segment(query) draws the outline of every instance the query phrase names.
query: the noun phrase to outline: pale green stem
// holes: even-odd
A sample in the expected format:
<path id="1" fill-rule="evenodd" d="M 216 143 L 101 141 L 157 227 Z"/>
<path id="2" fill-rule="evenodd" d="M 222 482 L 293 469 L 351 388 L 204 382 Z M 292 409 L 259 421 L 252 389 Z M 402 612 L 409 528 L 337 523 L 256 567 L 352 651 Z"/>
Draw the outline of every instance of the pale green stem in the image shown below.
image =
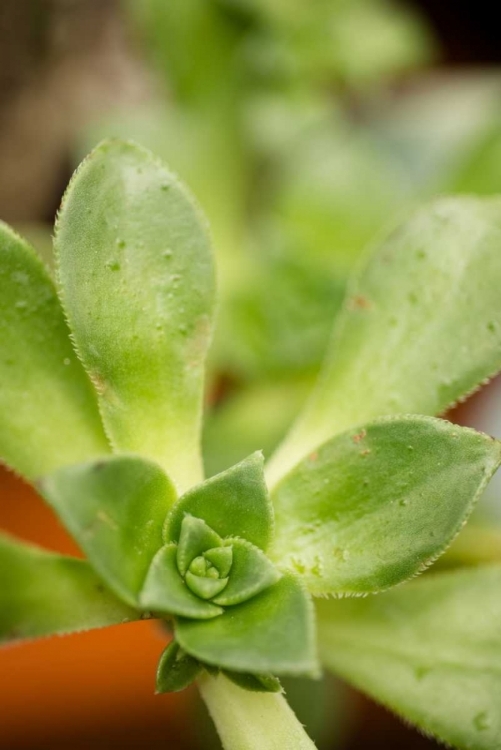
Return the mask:
<path id="1" fill-rule="evenodd" d="M 200 691 L 216 727 L 225 750 L 315 750 L 315 745 L 309 737 L 282 694 L 268 693 L 249 692 L 237 686 L 221 675 L 215 678 L 205 675 L 199 681 Z"/>

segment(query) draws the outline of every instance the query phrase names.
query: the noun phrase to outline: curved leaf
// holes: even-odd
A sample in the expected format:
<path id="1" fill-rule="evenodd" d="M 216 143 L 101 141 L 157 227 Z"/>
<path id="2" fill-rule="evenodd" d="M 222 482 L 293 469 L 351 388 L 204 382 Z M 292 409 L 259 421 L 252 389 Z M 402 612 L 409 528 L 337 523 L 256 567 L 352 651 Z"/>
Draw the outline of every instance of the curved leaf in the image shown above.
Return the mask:
<path id="1" fill-rule="evenodd" d="M 0 644 L 21 639 L 68 633 L 122 623 L 138 619 L 139 615 L 133 610 L 123 604 L 108 591 L 86 562 L 47 552 L 0 534 Z"/>
<path id="2" fill-rule="evenodd" d="M 220 616 L 223 610 L 219 607 L 194 595 L 179 574 L 176 557 L 177 553 L 176 545 L 172 544 L 163 547 L 154 558 L 141 593 L 140 602 L 143 609 L 167 615 L 177 615 L 204 620 Z"/>
<path id="3" fill-rule="evenodd" d="M 495 566 L 423 577 L 403 587 L 376 597 L 318 603 L 321 660 L 336 672 L 425 731 L 462 750 L 493 750 L 500 747 L 501 727 L 501 566 Z"/>
<path id="4" fill-rule="evenodd" d="M 184 576 L 193 560 L 207 550 L 216 549 L 222 545 L 222 540 L 216 532 L 212 530 L 204 520 L 185 514 L 180 529 L 180 533 L 178 538 L 177 555 L 177 566 L 180 573 Z"/>
<path id="5" fill-rule="evenodd" d="M 316 674 L 317 670 L 313 613 L 309 597 L 295 577 L 287 574 L 271 587 L 244 603 L 226 610 L 218 617 L 204 622 L 178 618 L 175 627 L 176 639 L 185 651 L 201 661 L 234 671 L 258 674 L 269 672 L 276 674 Z"/>
<path id="6" fill-rule="evenodd" d="M 320 379 L 305 409 L 270 465 L 269 478 L 273 484 L 309 452 L 333 435 L 363 422 L 385 414 L 406 413 L 440 414 L 456 401 L 464 397 L 501 368 L 501 200 L 458 197 L 438 200 L 420 210 L 381 244 L 352 287 L 337 324 Z"/>
<path id="7" fill-rule="evenodd" d="M 57 225 L 55 242 L 63 300 L 78 351 L 96 387 L 106 428 L 116 449 L 140 453 L 160 463 L 181 489 L 202 479 L 199 438 L 204 380 L 204 362 L 210 338 L 214 300 L 214 275 L 211 250 L 205 223 L 189 195 L 165 166 L 145 150 L 133 144 L 114 141 L 101 144 L 80 167 L 67 190 Z"/>
<path id="8" fill-rule="evenodd" d="M 162 546 L 162 528 L 168 511 L 175 501 L 176 494 L 171 482 L 159 466 L 138 456 L 116 456 L 94 462 L 68 467 L 43 479 L 39 484 L 40 491 L 85 552 L 93 566 L 117 595 L 132 606 L 137 606 L 138 596 L 154 556 Z"/>
<path id="9" fill-rule="evenodd" d="M 197 661 L 182 651 L 176 641 L 171 641 L 162 654 L 158 665 L 156 679 L 156 693 L 178 692 L 189 686 L 203 670 L 203 666 Z"/>
<path id="10" fill-rule="evenodd" d="M 403 581 L 422 570 L 442 553 L 459 531 L 493 473 L 501 462 L 501 443 L 468 428 L 461 428 L 436 418 L 417 416 L 396 416 L 382 419 L 342 434 L 322 445 L 277 484 L 272 494 L 276 515 L 276 535 L 271 556 L 301 575 L 312 594 L 360 594 L 382 590 Z"/>
<path id="11" fill-rule="evenodd" d="M 240 536 L 260 548 L 266 550 L 273 532 L 273 510 L 265 482 L 263 470 L 264 459 L 260 452 L 256 452 L 241 462 L 195 487 L 183 495 L 173 509 L 167 520 L 165 530 L 165 542 L 177 541 L 185 514 L 190 514 L 205 521 L 216 532 L 222 537 Z"/>
<path id="12" fill-rule="evenodd" d="M 104 434 L 93 389 L 73 350 L 61 307 L 51 278 L 33 249 L 7 226 L 0 222 L 0 458 L 29 480 L 62 466 L 110 452 Z"/>
<path id="13" fill-rule="evenodd" d="M 257 675 L 248 673 L 234 672 L 224 669 L 223 673 L 230 681 L 248 691 L 257 692 L 278 693 L 283 692 L 281 684 L 277 678 L 270 674 Z"/>
<path id="14" fill-rule="evenodd" d="M 260 549 L 241 539 L 235 538 L 226 540 L 232 546 L 233 556 L 231 570 L 228 584 L 221 593 L 214 598 L 215 603 L 222 606 L 232 606 L 245 601 L 277 582 L 281 575 Z"/>

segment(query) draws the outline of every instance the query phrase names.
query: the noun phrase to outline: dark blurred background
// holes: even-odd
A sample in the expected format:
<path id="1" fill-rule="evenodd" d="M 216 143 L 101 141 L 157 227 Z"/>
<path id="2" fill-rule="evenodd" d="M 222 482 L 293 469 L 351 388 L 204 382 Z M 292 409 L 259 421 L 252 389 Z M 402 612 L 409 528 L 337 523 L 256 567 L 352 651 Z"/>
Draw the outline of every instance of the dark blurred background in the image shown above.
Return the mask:
<path id="1" fill-rule="evenodd" d="M 50 228 L 67 181 L 81 156 L 100 136 L 129 134 L 160 150 L 175 166 L 208 210 L 220 249 L 224 303 L 221 324 L 227 336 L 216 343 L 209 392 L 206 462 L 210 472 L 230 465 L 236 453 L 263 446 L 271 451 L 292 417 L 315 373 L 345 279 L 362 246 L 365 245 L 393 209 L 402 210 L 401 194 L 407 190 L 410 202 L 443 191 L 501 192 L 500 44 L 496 5 L 478 0 L 415 0 L 360 4 L 359 17 L 342 17 L 336 28 L 349 51 L 333 61 L 328 50 L 318 54 L 320 44 L 308 23 L 308 37 L 291 20 L 254 10 L 252 1 L 208 0 L 241 69 L 250 96 L 233 108 L 236 90 L 217 87 L 217 75 L 230 75 L 228 67 L 215 75 L 216 108 L 197 90 L 196 65 L 193 71 L 176 49 L 176 34 L 199 46 L 202 71 L 215 55 L 204 34 L 169 10 L 161 38 L 162 2 L 119 2 L 119 0 L 0 0 L 0 218 L 23 230 L 50 264 Z M 0 653 L 0 750 L 139 748 L 151 743 L 184 750 L 218 746 L 194 691 L 174 696 L 153 697 L 155 665 L 165 639 L 149 622 L 15 647 Z M 438 746 L 333 678 L 320 684 L 290 684 L 291 702 L 322 748 L 430 748 Z M 80 554 L 32 490 L 0 467 L 0 526 L 26 539 L 69 554 Z M 498 432 L 500 418 L 496 382 L 458 415 L 456 419 Z M 394 57 L 376 73 L 356 57 L 366 17 L 368 40 L 378 31 L 396 41 Z M 277 304 L 295 317 L 293 333 L 266 295 L 260 299 L 241 279 L 251 269 L 256 288 L 278 268 L 281 280 Z M 226 185 L 207 180 L 221 144 L 205 124 L 215 122 L 230 150 Z M 361 202 L 371 203 L 366 185 L 384 193 L 379 214 L 369 216 L 358 210 Z M 333 172 L 343 181 L 335 184 L 315 167 L 326 146 L 332 150 Z M 254 404 L 266 398 L 273 405 L 267 427 L 253 423 Z M 298 221 L 298 200 L 327 191 L 326 205 L 312 201 Z M 242 182 L 242 207 L 226 214 L 228 195 Z M 278 142 L 299 144 L 297 163 L 290 162 Z M 234 426 L 246 422 L 237 446 L 228 438 Z M 311 234 L 333 251 L 322 254 L 309 244 Z M 297 132 L 290 133 L 290 112 L 299 113 Z M 316 14 L 316 2 L 307 7 L 305 20 Z M 244 244 L 249 256 L 232 261 Z M 362 186 L 346 174 L 361 174 Z M 477 162 L 489 166 L 475 172 Z"/>

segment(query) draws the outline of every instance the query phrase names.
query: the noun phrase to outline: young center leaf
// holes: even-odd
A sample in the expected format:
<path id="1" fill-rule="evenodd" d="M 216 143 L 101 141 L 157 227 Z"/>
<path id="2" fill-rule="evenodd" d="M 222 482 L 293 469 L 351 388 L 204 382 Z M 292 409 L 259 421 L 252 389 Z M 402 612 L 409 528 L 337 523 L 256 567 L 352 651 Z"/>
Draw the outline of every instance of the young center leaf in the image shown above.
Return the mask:
<path id="1" fill-rule="evenodd" d="M 376 592 L 399 583 L 420 571 L 442 553 L 459 531 L 491 476 L 501 462 L 501 443 L 477 432 L 435 418 L 423 416 L 397 416 L 384 418 L 344 433 L 321 445 L 276 485 L 272 495 L 275 511 L 276 534 L 271 557 L 301 575 L 310 591 L 317 595 L 333 594 L 344 595 Z"/>
<path id="2" fill-rule="evenodd" d="M 22 543 L 4 535 L 0 535 L 0 644 L 15 640 L 67 633 L 106 626 L 137 619 L 138 614 L 123 604 L 107 589 L 86 562 L 47 552 L 32 546 Z"/>
<path id="3" fill-rule="evenodd" d="M 199 438 L 204 381 L 204 364 L 211 333 L 215 287 L 212 254 L 205 221 L 188 194 L 169 170 L 147 151 L 131 143 L 112 141 L 103 143 L 84 161 L 67 189 L 57 224 L 55 240 L 63 302 L 80 356 L 96 388 L 106 429 L 117 450 L 140 453 L 160 463 L 182 490 L 202 479 Z"/>
<path id="4" fill-rule="evenodd" d="M 160 466 L 139 456 L 123 455 L 62 469 L 38 482 L 40 491 L 78 542 L 94 567 L 117 595 L 132 606 L 137 605 L 139 594 L 154 556 L 162 546 L 162 531 L 165 518 L 176 499 L 174 487 Z"/>
<path id="5" fill-rule="evenodd" d="M 498 301 L 501 282 L 501 198 L 457 197 L 437 200 L 417 212 L 381 244 L 351 288 L 336 327 L 321 376 L 308 404 L 268 468 L 271 485 L 316 447 L 333 435 L 363 422 L 386 414 L 405 413 L 439 414 L 501 369 L 501 306 Z"/>
<path id="6" fill-rule="evenodd" d="M 334 671 L 423 730 L 462 750 L 493 750 L 500 747 L 501 727 L 501 566 L 487 567 L 426 576 L 403 587 L 376 597 L 318 603 L 320 649 L 322 661 Z"/>
<path id="7" fill-rule="evenodd" d="M 167 520 L 165 530 L 165 538 L 167 542 L 178 540 L 185 513 L 203 519 L 210 527 L 222 537 L 239 536 L 264 550 L 268 547 L 273 529 L 273 510 L 265 482 L 263 468 L 264 460 L 261 452 L 256 452 L 241 462 L 188 491 L 176 504 Z"/>
<path id="8" fill-rule="evenodd" d="M 0 459 L 30 480 L 66 464 L 85 460 L 109 452 L 92 386 L 73 350 L 68 330 L 52 279 L 33 249 L 9 228 L 0 221 Z"/>

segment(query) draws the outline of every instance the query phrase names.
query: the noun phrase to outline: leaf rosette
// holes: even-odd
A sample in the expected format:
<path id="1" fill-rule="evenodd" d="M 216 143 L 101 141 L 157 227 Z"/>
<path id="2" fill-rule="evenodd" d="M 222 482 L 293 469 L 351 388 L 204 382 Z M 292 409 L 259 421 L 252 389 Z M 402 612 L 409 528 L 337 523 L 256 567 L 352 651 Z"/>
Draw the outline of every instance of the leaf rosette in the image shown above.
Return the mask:
<path id="1" fill-rule="evenodd" d="M 204 482 L 199 445 L 206 359 L 214 309 L 214 274 L 210 240 L 198 208 L 174 176 L 149 153 L 131 143 L 107 142 L 98 147 L 79 169 L 66 194 L 56 229 L 59 290 L 31 247 L 0 223 L 0 453 L 3 461 L 36 485 L 87 556 L 81 561 L 45 552 L 0 534 L 0 642 L 92 628 L 151 616 L 167 622 L 175 637 L 159 659 L 157 691 L 180 690 L 197 679 L 227 747 L 243 746 L 224 740 L 228 721 L 239 738 L 256 715 L 279 725 L 276 747 L 312 747 L 280 696 L 255 696 L 243 702 L 239 691 L 280 692 L 280 675 L 317 675 L 317 634 L 323 662 L 421 727 L 460 747 L 497 748 L 499 722 L 475 735 L 475 717 L 498 717 L 501 682 L 484 657 L 498 645 L 500 616 L 496 598 L 501 570 L 440 574 L 378 597 L 320 604 L 318 634 L 312 598 L 377 595 L 421 573 L 447 549 L 464 524 L 501 459 L 500 442 L 434 417 L 501 368 L 501 201 L 465 198 L 438 201 L 423 209 L 386 240 L 354 282 L 336 327 L 332 348 L 313 396 L 269 467 L 266 480 L 260 451 Z M 425 697 L 416 674 L 445 643 L 451 652 L 434 673 L 434 692 Z M 474 662 L 478 667 L 461 692 L 455 671 Z M 479 615 L 469 630 L 468 600 L 478 613 L 491 612 L 488 624 Z M 449 709 L 461 705 L 461 723 Z M 409 627 L 417 606 L 419 627 Z M 217 676 L 220 671 L 240 687 Z"/>

